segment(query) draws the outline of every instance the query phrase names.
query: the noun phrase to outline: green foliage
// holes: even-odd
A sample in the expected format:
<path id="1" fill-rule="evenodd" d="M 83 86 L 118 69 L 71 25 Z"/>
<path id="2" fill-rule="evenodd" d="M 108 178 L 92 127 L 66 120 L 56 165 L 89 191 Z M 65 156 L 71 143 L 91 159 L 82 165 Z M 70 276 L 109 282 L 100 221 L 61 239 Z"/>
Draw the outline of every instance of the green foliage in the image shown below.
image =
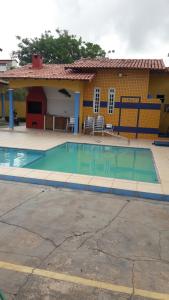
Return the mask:
<path id="1" fill-rule="evenodd" d="M 20 101 L 25 101 L 27 93 L 26 89 L 22 88 L 20 89 L 15 89 L 14 92 L 14 96 L 13 94 L 14 98 L 14 102 L 15 100 Z"/>
<path id="2" fill-rule="evenodd" d="M 15 102 L 15 100 L 20 101 L 25 101 L 27 94 L 27 90 L 23 88 L 19 88 L 21 89 L 15 89 L 13 93 L 13 98 Z M 5 96 L 7 100 L 8 98 L 8 91 L 6 91 L 6 96 Z"/>
<path id="3" fill-rule="evenodd" d="M 12 55 L 19 59 L 20 65 L 24 65 L 31 62 L 32 54 L 41 54 L 44 59 L 44 63 L 55 63 L 53 64 L 71 63 L 78 59 L 82 58 L 86 58 L 105 57 L 105 52 L 99 45 L 83 41 L 81 37 L 79 39 L 74 35 L 69 34 L 68 30 L 61 30 L 57 29 L 55 37 L 50 31 L 47 31 L 39 37 L 36 37 L 32 39 L 26 38 L 22 38 L 19 36 L 16 37 L 19 42 L 18 45 L 18 51 L 13 51 Z"/>

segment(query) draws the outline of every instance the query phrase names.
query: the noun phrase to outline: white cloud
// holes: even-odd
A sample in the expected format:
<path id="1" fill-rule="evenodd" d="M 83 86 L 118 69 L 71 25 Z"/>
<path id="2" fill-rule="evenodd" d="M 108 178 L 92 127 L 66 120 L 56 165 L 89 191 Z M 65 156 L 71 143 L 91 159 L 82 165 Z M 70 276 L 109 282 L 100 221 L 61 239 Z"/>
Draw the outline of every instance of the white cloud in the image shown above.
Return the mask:
<path id="1" fill-rule="evenodd" d="M 55 9 L 54 11 L 55 4 L 54 0 L 43 1 L 39 0 L 31 0 L 27 1 L 19 0 L 6 0 L 1 3 L 1 11 L 0 24 L 0 28 L 1 32 L 0 37 L 0 48 L 4 49 L 1 54 L 1 58 L 5 58 L 9 55 L 11 51 L 17 49 L 17 45 L 16 34 L 24 37 L 34 37 L 39 35 L 47 29 L 55 29 Z"/>
<path id="2" fill-rule="evenodd" d="M 9 56 L 10 52 L 16 48 L 17 42 L 14 36 L 19 35 L 26 37 L 33 37 L 38 36 L 46 30 L 50 29 L 54 31 L 55 28 L 68 29 L 72 34 L 76 34 L 83 37 L 84 40 L 91 41 L 100 44 L 104 49 L 109 50 L 115 49 L 115 54 L 111 57 L 166 57 L 169 50 L 169 31 L 168 33 L 169 18 L 168 14 L 169 8 L 169 0 L 82 0 L 31 0 L 27 1 L 19 0 L 6 0 L 1 3 L 1 11 L 6 12 L 2 14 L 0 19 L 1 37 L 0 47 L 4 49 L 0 57 Z"/>

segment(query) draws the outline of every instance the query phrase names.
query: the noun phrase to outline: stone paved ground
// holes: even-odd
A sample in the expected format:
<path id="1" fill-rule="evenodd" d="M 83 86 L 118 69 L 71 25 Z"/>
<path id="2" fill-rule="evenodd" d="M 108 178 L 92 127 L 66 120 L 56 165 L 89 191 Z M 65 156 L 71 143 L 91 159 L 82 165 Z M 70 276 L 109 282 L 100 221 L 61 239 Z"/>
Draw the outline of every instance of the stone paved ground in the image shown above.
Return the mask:
<path id="1" fill-rule="evenodd" d="M 169 203 L 104 194 L 45 187 L 27 184 L 0 181 L 0 261 L 43 269 L 52 271 L 96 280 L 129 287 L 133 289 L 140 289 L 169 294 Z M 121 300 L 132 299 L 136 300 L 147 299 L 146 297 L 132 296 L 132 294 L 116 293 L 66 282 L 58 281 L 48 278 L 19 272 L 0 269 L 0 287 L 6 294 L 9 300 L 17 299 L 40 300 L 56 299 L 73 300 L 104 300 L 117 299 Z"/>

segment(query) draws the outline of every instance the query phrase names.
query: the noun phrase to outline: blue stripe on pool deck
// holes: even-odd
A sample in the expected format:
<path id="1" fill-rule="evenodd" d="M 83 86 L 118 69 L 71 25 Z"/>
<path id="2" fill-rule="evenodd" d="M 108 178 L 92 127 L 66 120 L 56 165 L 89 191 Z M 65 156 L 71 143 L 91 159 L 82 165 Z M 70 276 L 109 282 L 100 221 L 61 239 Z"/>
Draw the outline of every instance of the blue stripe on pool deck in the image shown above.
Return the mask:
<path id="1" fill-rule="evenodd" d="M 115 102 L 115 108 L 132 109 L 137 109 L 154 110 L 160 110 L 161 108 L 161 104 L 155 103 L 139 103 L 119 102 Z M 83 106 L 86 107 L 93 107 L 93 101 L 84 100 L 83 102 Z M 100 101 L 100 107 L 105 108 L 107 107 L 107 101 Z"/>
<path id="2" fill-rule="evenodd" d="M 0 175 L 0 179 L 3 180 L 19 182 L 35 184 L 42 185 L 57 187 L 70 188 L 68 189 L 82 190 L 96 192 L 113 194 L 120 195 L 135 197 L 140 198 L 144 198 L 154 200 L 169 202 L 169 195 L 161 194 L 156 193 L 144 192 L 129 190 L 122 189 L 112 188 L 97 186 L 88 185 L 82 184 L 65 182 L 57 181 L 53 181 L 44 179 L 28 178 L 15 176 L 7 175 Z"/>

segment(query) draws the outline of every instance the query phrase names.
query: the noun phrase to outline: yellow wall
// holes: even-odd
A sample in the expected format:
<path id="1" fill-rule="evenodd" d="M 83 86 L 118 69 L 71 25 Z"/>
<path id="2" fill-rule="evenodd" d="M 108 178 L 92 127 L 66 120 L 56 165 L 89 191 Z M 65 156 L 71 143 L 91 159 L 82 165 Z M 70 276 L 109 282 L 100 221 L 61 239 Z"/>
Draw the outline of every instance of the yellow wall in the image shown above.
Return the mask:
<path id="1" fill-rule="evenodd" d="M 79 91 L 83 87 L 83 83 L 82 81 L 74 80 L 61 80 L 43 79 L 12 79 L 14 80 L 10 80 L 9 85 L 10 88 L 24 88 L 34 86 L 44 86 L 60 88 L 65 88 L 69 89 L 73 91 Z"/>
<path id="2" fill-rule="evenodd" d="M 86 86 L 84 94 L 84 98 L 89 100 L 94 98 L 93 97 L 93 88 L 96 87 L 100 87 L 102 88 L 101 95 L 102 100 L 107 100 L 108 93 L 107 90 L 108 88 L 112 87 L 116 89 L 116 98 L 118 102 L 120 100 L 120 96 L 130 95 L 131 96 L 141 96 L 142 98 L 146 98 L 147 96 L 148 88 L 149 72 L 146 70 L 141 71 L 137 70 L 126 70 L 128 71 L 120 70 L 106 70 L 104 71 L 98 71 L 96 76 L 94 80 L 93 79 L 90 83 L 86 83 Z M 124 76 L 120 77 L 119 76 L 120 72 Z"/>
<path id="3" fill-rule="evenodd" d="M 108 88 L 115 88 L 115 101 L 119 103 L 122 96 L 141 97 L 141 103 L 160 103 L 160 101 L 156 99 L 147 99 L 149 88 L 149 70 L 104 70 L 102 71 L 98 71 L 96 76 L 94 80 L 90 83 L 86 83 L 84 93 L 84 100 L 93 101 L 94 88 L 97 87 L 101 88 L 101 101 L 107 101 L 108 97 Z M 151 128 L 159 128 L 160 110 L 140 109 L 140 114 L 138 127 Z M 121 109 L 121 119 L 120 126 L 135 127 L 137 123 L 138 110 L 132 109 Z M 106 123 L 110 123 L 114 125 L 114 126 L 118 126 L 120 109 L 115 107 L 113 114 L 108 114 L 107 109 L 101 107 L 98 114 L 104 115 Z M 83 120 L 87 116 L 94 116 L 93 107 L 84 107 L 83 112 Z M 143 138 L 149 138 L 153 139 L 157 137 L 157 134 L 149 134 L 138 134 L 138 137 Z M 136 134 L 131 133 L 127 133 L 121 132 L 120 134 L 129 138 L 135 138 Z M 121 72 L 122 77 L 118 77 Z M 128 99 L 122 101 L 128 102 Z"/>
<path id="4" fill-rule="evenodd" d="M 26 114 L 26 102 L 24 101 L 19 101 L 15 100 L 14 103 L 14 109 L 17 113 L 17 116 L 21 118 L 25 118 Z M 5 100 L 5 116 L 9 116 L 9 101 Z M 2 112 L 1 109 L 1 104 L 0 106 L 0 116 Z"/>
<path id="5" fill-rule="evenodd" d="M 140 111 L 139 122 L 138 126 L 140 127 L 151 128 L 159 128 L 160 116 L 161 111 L 159 110 L 149 110 L 143 109 L 141 110 Z M 138 138 L 147 139 L 152 139 L 152 140 L 157 138 L 159 136 L 156 134 L 149 134 L 139 133 L 138 136 Z M 147 103 L 145 102 L 156 104 L 160 104 L 160 101 L 157 99 L 146 99 L 142 102 Z"/>
<path id="6" fill-rule="evenodd" d="M 81 96 L 80 101 L 80 130 L 85 117 L 93 115 L 93 107 L 83 107 L 83 100 L 90 101 L 92 104 L 93 98 L 94 88 L 97 87 L 101 88 L 101 101 L 108 101 L 108 88 L 115 88 L 115 101 L 119 103 L 122 96 L 135 97 L 141 97 L 141 103 L 161 103 L 156 99 L 147 99 L 147 95 L 155 88 L 156 77 L 152 82 L 152 73 L 150 76 L 150 85 L 149 82 L 149 70 L 122 70 L 106 70 L 98 71 L 94 79 L 90 82 L 85 82 L 74 80 L 35 80 L 31 79 L 17 80 L 10 80 L 10 88 L 22 88 L 34 86 L 45 86 L 59 88 L 65 88 L 75 92 L 75 91 L 79 91 Z M 140 109 L 139 127 L 150 128 L 159 128 L 160 110 Z M 121 121 L 120 126 L 132 127 L 136 127 L 138 109 L 121 109 Z M 114 126 L 118 126 L 120 109 L 115 107 L 113 114 L 108 114 L 107 108 L 101 107 L 99 113 L 105 117 L 105 122 L 113 124 Z M 24 116 L 25 112 L 25 103 L 20 101 L 15 101 L 15 109 L 20 117 Z M 158 136 L 155 134 L 138 134 L 138 137 L 143 138 L 154 138 Z M 120 134 L 127 137 L 132 138 L 136 137 L 136 134 L 130 133 L 125 133 L 121 132 Z M 122 73 L 122 77 L 118 76 Z"/>
<path id="7" fill-rule="evenodd" d="M 145 70 L 128 70 L 126 71 L 118 69 L 120 70 L 108 70 L 98 71 L 96 77 L 90 83 L 86 83 L 84 93 L 84 100 L 93 100 L 93 93 L 95 87 L 101 87 L 101 101 L 107 101 L 108 97 L 108 88 L 115 88 L 116 92 L 115 97 L 115 101 L 119 102 L 121 96 L 139 96 L 143 99 L 147 98 L 149 81 L 149 71 Z M 116 126 L 118 125 L 119 115 L 119 109 L 115 109 L 114 114 L 107 114 L 107 108 L 100 108 L 99 113 L 105 116 L 106 123 L 111 123 Z M 84 107 L 83 114 L 83 119 L 88 115 L 93 115 L 93 108 Z M 120 72 L 124 76 L 119 77 Z"/>
<path id="8" fill-rule="evenodd" d="M 150 94 L 155 98 L 157 94 L 160 94 L 165 95 L 165 103 L 161 105 L 160 128 L 160 132 L 165 133 L 169 130 L 169 113 L 164 112 L 164 106 L 165 104 L 169 104 L 169 73 L 155 72 L 151 72 L 150 75 L 149 94 Z"/>

